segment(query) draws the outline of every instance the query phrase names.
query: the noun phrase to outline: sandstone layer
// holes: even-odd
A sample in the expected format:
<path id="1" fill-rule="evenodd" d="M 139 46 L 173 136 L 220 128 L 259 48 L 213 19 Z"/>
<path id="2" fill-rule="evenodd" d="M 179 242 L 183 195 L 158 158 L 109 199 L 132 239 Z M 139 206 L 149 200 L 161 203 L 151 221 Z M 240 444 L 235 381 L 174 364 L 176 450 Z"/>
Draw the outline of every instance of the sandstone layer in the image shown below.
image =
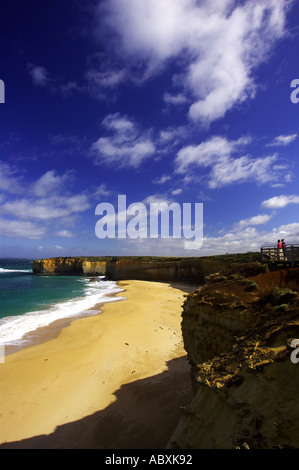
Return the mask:
<path id="1" fill-rule="evenodd" d="M 105 275 L 107 279 L 116 280 L 149 280 L 167 282 L 177 281 L 180 282 L 195 282 L 199 284 L 204 282 L 205 276 L 220 270 L 226 269 L 235 264 L 235 257 L 225 256 L 186 258 L 141 257 L 62 257 L 43 259 L 33 261 L 32 267 L 34 274 L 73 274 L 90 276 L 91 275 Z M 256 258 L 259 254 L 253 253 L 244 258 L 252 257 Z"/>
<path id="2" fill-rule="evenodd" d="M 193 385 L 195 395 L 190 405 L 183 410 L 183 414 L 178 426 L 168 444 L 167 448 L 221 449 L 244 448 L 299 448 L 299 404 L 298 400 L 299 380 L 299 363 L 294 361 L 294 340 L 298 339 L 299 347 L 299 300 L 297 291 L 299 287 L 299 269 L 289 269 L 272 272 L 266 272 L 247 278 L 242 275 L 231 272 L 224 276 L 216 276 L 202 288 L 187 296 L 183 306 L 182 325 L 184 344 L 191 365 Z"/>

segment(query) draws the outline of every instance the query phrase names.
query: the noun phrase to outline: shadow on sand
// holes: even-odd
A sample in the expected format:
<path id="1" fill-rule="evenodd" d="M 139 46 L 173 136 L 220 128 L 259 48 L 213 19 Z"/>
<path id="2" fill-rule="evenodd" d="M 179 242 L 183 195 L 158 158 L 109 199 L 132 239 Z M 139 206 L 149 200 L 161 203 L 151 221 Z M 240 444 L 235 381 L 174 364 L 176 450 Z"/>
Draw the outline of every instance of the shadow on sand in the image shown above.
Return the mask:
<path id="1" fill-rule="evenodd" d="M 114 393 L 116 400 L 105 409 L 76 421 L 58 426 L 53 433 L 46 435 L 40 435 L 18 441 L 1 444 L 0 449 L 164 449 L 173 432 L 182 414 L 180 407 L 187 405 L 192 399 L 192 391 L 190 375 L 190 367 L 185 356 L 167 362 L 168 369 L 162 373 L 124 385 Z"/>

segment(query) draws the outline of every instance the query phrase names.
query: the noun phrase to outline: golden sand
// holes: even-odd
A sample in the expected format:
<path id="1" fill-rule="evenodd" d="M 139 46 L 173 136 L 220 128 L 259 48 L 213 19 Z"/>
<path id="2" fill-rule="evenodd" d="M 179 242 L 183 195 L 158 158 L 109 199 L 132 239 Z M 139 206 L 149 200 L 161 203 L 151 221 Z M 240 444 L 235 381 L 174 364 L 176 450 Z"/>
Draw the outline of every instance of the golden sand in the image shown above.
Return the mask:
<path id="1" fill-rule="evenodd" d="M 191 386 L 187 361 L 181 334 L 181 310 L 185 292 L 193 289 L 185 286 L 172 286 L 166 283 L 139 281 L 124 281 L 117 284 L 125 290 L 117 295 L 126 299 L 105 304 L 101 314 L 76 320 L 60 331 L 54 340 L 49 326 L 49 340 L 5 356 L 5 364 L 0 364 L 0 443 L 6 443 L 1 447 L 37 448 L 164 448 L 180 417 L 180 407 L 189 403 L 191 396 Z"/>

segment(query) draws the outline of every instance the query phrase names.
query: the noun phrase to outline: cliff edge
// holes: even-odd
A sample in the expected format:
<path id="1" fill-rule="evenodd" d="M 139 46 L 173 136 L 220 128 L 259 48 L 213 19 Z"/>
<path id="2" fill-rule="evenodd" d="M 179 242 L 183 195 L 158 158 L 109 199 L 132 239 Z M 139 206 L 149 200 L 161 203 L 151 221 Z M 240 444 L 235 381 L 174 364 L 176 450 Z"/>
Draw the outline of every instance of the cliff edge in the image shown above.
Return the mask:
<path id="1" fill-rule="evenodd" d="M 245 448 L 259 449 L 280 448 L 299 448 L 299 365 L 293 342 L 296 338 L 299 346 L 299 269 L 287 269 L 271 272 L 261 272 L 253 276 L 243 267 L 241 272 L 237 270 L 210 276 L 209 282 L 199 290 L 186 296 L 182 316 L 182 327 L 184 343 L 190 361 L 194 393 L 194 398 L 190 405 L 184 408 L 180 421 L 168 444 L 168 449 L 222 449 Z"/>
<path id="2" fill-rule="evenodd" d="M 260 257 L 259 253 L 250 253 L 246 254 L 224 255 L 205 257 L 192 257 L 188 258 L 166 257 L 144 257 L 140 256 L 118 257 L 65 257 L 47 258 L 33 261 L 32 265 L 33 273 L 38 275 L 47 274 L 71 274 L 91 276 L 98 275 L 105 275 L 107 279 L 114 280 L 127 280 L 131 279 L 170 282 L 174 281 L 185 282 L 194 282 L 200 284 L 204 282 L 205 276 L 217 271 L 222 270 L 234 265 L 236 262 L 245 262 L 251 259 L 257 259 Z"/>

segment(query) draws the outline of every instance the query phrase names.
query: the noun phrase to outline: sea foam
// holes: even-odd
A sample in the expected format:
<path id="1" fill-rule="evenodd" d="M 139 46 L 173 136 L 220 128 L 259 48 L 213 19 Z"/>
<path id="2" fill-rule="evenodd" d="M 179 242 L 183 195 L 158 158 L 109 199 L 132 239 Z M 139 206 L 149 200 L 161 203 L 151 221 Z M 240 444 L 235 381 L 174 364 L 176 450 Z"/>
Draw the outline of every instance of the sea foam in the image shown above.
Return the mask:
<path id="1" fill-rule="evenodd" d="M 100 313 L 100 310 L 92 309 L 96 304 L 117 301 L 124 299 L 126 297 L 117 297 L 110 295 L 124 291 L 113 281 L 103 281 L 99 276 L 99 282 L 91 282 L 86 279 L 81 279 L 85 284 L 85 289 L 82 295 L 66 301 L 58 302 L 49 306 L 48 309 L 32 311 L 21 315 L 4 317 L 0 321 L 0 345 L 15 345 L 25 342 L 24 335 L 34 331 L 39 328 L 47 326 L 57 320 L 70 317 L 85 315 L 94 315 Z"/>
<path id="2" fill-rule="evenodd" d="M 16 269 L 12 269 L 0 268 L 0 273 L 32 273 L 32 269 L 24 270 Z"/>

